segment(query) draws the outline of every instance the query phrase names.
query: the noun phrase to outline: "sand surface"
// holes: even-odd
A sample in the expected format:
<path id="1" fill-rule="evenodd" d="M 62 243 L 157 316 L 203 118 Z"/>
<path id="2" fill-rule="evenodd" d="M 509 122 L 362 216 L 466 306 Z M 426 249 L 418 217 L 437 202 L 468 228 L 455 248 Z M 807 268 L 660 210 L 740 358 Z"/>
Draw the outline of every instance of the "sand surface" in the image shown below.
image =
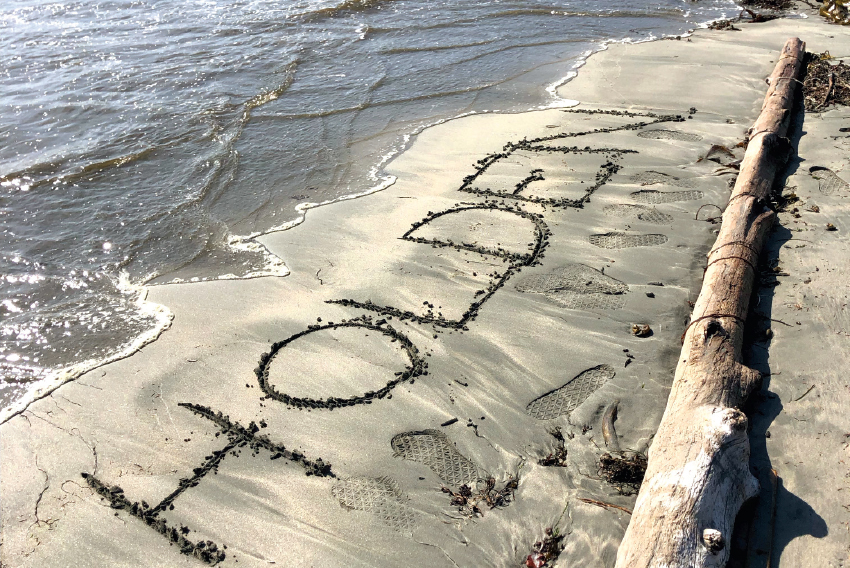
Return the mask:
<path id="1" fill-rule="evenodd" d="M 182 566 L 223 558 L 221 566 L 519 566 L 549 526 L 566 536 L 558 566 L 612 566 L 635 499 L 597 476 L 599 456 L 606 450 L 600 421 L 606 405 L 619 400 L 616 430 L 621 448 L 645 452 L 663 412 L 684 329 L 718 225 L 712 223 L 729 196 L 730 156 L 706 156 L 713 144 L 733 148 L 760 110 L 765 80 L 785 39 L 796 34 L 814 51 L 850 54 L 847 31 L 812 18 L 743 26 L 743 32 L 699 32 L 692 39 L 613 47 L 595 56 L 559 94 L 581 102 L 573 109 L 465 117 L 427 130 L 388 169 L 399 181 L 381 194 L 311 210 L 303 226 L 263 238 L 266 246 L 292 269 L 288 277 L 154 287 L 149 298 L 174 312 L 173 328 L 132 357 L 95 369 L 1 424 L 2 564 L 10 566 Z M 751 358 L 771 375 L 753 411 L 753 465 L 780 473 L 772 566 L 842 566 L 848 562 L 850 487 L 848 352 L 847 273 L 850 187 L 846 183 L 849 111 L 807 115 L 798 128 L 799 160 L 787 183 L 804 203 L 783 214 L 769 251 L 780 271 L 766 270 L 757 311 L 772 321 L 773 341 L 754 343 Z M 538 463 L 556 449 L 555 427 L 564 435 L 564 467 Z M 633 323 L 650 324 L 651 337 L 632 336 Z M 831 169 L 839 181 L 823 174 L 809 175 L 812 164 Z M 464 505 L 456 496 L 465 485 L 473 492 Z M 624 509 L 596 506 L 579 499 L 595 499 Z"/>

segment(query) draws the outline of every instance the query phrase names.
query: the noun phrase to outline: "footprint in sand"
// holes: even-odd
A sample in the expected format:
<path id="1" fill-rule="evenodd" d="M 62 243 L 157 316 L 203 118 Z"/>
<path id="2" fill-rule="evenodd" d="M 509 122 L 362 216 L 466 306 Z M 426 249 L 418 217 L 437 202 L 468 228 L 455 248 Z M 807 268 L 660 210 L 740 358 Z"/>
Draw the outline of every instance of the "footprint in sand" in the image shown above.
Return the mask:
<path id="1" fill-rule="evenodd" d="M 679 187 L 693 187 L 694 181 L 690 179 L 685 179 L 658 171 L 649 170 L 649 171 L 640 172 L 629 177 L 630 181 L 644 186 L 648 185 L 663 184 L 673 185 Z"/>
<path id="2" fill-rule="evenodd" d="M 389 477 L 372 478 L 368 477 L 355 477 L 341 480 L 334 484 L 331 490 L 332 495 L 336 498 L 345 509 L 363 511 L 373 514 L 384 524 L 400 532 L 407 533 L 412 532 L 417 520 L 415 511 L 406 504 L 406 497 L 400 490 L 396 481 Z"/>
<path id="3" fill-rule="evenodd" d="M 664 129 L 655 129 L 653 130 L 641 131 L 636 136 L 647 139 L 671 140 L 684 141 L 701 141 L 702 137 L 698 135 L 674 130 Z"/>
<path id="4" fill-rule="evenodd" d="M 586 400 L 589 396 L 615 376 L 614 369 L 610 365 L 604 364 L 585 370 L 564 385 L 541 396 L 529 403 L 526 408 L 527 413 L 540 420 L 548 420 L 570 413 Z"/>
<path id="5" fill-rule="evenodd" d="M 669 224 L 673 222 L 673 216 L 661 212 L 654 208 L 641 205 L 621 204 L 604 206 L 603 213 L 615 217 L 636 219 L 645 222 L 655 224 Z"/>
<path id="6" fill-rule="evenodd" d="M 601 248 L 610 249 L 617 249 L 660 245 L 668 242 L 668 236 L 661 234 L 630 234 L 619 232 L 611 232 L 603 234 L 596 234 L 588 236 L 588 241 L 593 245 Z"/>
<path id="7" fill-rule="evenodd" d="M 641 190 L 630 194 L 631 198 L 639 203 L 652 204 L 670 203 L 686 201 L 699 200 L 704 197 L 704 193 L 698 190 L 665 192 L 654 190 Z"/>
<path id="8" fill-rule="evenodd" d="M 605 275 L 599 271 L 581 264 L 571 264 L 555 269 L 548 273 L 526 276 L 516 285 L 516 289 L 521 292 L 541 294 L 564 307 L 574 309 L 615 309 L 623 307 L 625 303 L 625 295 L 629 289 L 625 283 Z"/>
<path id="9" fill-rule="evenodd" d="M 486 477 L 486 473 L 470 460 L 461 454 L 445 434 L 439 431 L 430 429 L 421 431 L 415 431 L 398 434 L 392 438 L 391 445 L 396 455 L 404 459 L 425 464 L 446 483 L 453 487 L 473 484 L 478 480 Z"/>
<path id="10" fill-rule="evenodd" d="M 819 181 L 819 191 L 825 195 L 831 195 L 838 192 L 847 190 L 850 185 L 831 170 L 825 167 L 817 166 L 813 166 L 809 170 L 811 176 Z"/>

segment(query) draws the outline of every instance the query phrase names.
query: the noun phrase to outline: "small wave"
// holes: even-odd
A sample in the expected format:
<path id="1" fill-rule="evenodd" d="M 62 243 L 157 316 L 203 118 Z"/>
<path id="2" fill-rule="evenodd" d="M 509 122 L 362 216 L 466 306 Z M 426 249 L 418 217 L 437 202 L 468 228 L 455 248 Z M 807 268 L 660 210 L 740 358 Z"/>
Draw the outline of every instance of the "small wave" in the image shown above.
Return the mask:
<path id="1" fill-rule="evenodd" d="M 284 69 L 285 78 L 278 86 L 268 90 L 259 93 L 247 101 L 244 106 L 246 113 L 250 111 L 277 99 L 288 90 L 294 80 L 298 63 L 297 60 L 288 64 Z"/>
<path id="2" fill-rule="evenodd" d="M 507 82 L 528 71 L 524 70 L 514 75 L 508 76 L 499 80 L 464 88 L 441 91 L 402 98 L 397 98 L 381 101 L 371 101 L 346 107 L 329 110 L 319 110 L 311 112 L 279 114 L 263 116 L 261 120 L 284 120 L 327 117 L 352 112 L 356 112 L 371 108 L 400 104 L 409 102 L 443 98 L 449 96 L 480 91 Z M 498 53 L 509 51 L 517 46 L 508 46 L 502 49 L 496 50 L 451 63 L 451 65 L 459 65 Z M 559 41 L 551 43 L 569 43 L 573 40 Z M 519 49 L 526 46 L 518 46 Z"/>
<path id="3" fill-rule="evenodd" d="M 576 43 L 587 43 L 586 39 L 554 39 L 550 40 L 523 43 L 519 42 L 513 43 L 493 50 L 478 54 L 470 58 L 454 61 L 452 65 L 468 62 L 479 58 L 517 49 L 555 45 L 560 45 Z M 492 44 L 496 40 L 489 40 L 475 43 L 443 46 L 422 47 L 390 49 L 381 52 L 381 54 L 397 54 L 406 53 L 427 52 L 470 47 L 488 45 Z"/>
<path id="4" fill-rule="evenodd" d="M 60 163 L 49 162 L 36 164 L 21 171 L 0 175 L 0 185 L 6 186 L 9 184 L 20 187 L 26 185 L 28 191 L 42 186 L 63 183 L 70 183 L 107 169 L 122 166 L 126 164 L 143 158 L 154 152 L 158 147 L 149 147 L 140 151 L 108 159 L 92 162 L 67 173 L 56 173 L 66 164 L 67 160 Z M 24 179 L 24 184 L 15 182 Z"/>
<path id="5" fill-rule="evenodd" d="M 522 16 L 548 16 L 599 18 L 649 18 L 680 17 L 686 16 L 687 12 L 678 8 L 658 8 L 651 11 L 629 10 L 588 11 L 578 10 L 566 10 L 555 8 L 517 8 L 509 10 L 504 10 L 482 14 L 473 18 L 460 18 L 450 21 L 440 22 L 429 25 L 416 26 L 418 30 L 427 30 L 462 27 L 469 24 L 476 25 L 488 19 L 507 18 Z M 406 31 L 404 27 L 393 27 L 371 26 L 368 32 L 377 34 L 384 33 L 394 33 Z"/>
<path id="6" fill-rule="evenodd" d="M 166 213 L 160 213 L 155 217 L 170 216 L 194 209 L 203 203 L 206 209 L 212 206 L 226 191 L 234 177 L 234 172 L 238 165 L 238 154 L 235 150 L 236 144 L 252 118 L 252 111 L 277 99 L 287 91 L 294 81 L 298 63 L 297 59 L 286 65 L 283 70 L 284 78 L 277 86 L 261 91 L 243 103 L 236 119 L 216 136 L 220 142 L 212 155 L 206 156 L 204 160 L 215 165 L 206 177 L 195 196 Z M 251 252 L 261 257 L 260 266 L 242 274 L 227 273 L 208 277 L 173 278 L 169 280 L 154 282 L 165 274 L 172 273 L 195 263 L 202 254 L 210 251 L 205 249 L 187 259 L 179 266 L 170 268 L 163 273 L 157 272 L 148 274 L 143 281 L 150 286 L 168 284 L 229 279 L 244 279 L 269 276 L 285 276 L 289 274 L 289 270 L 282 259 L 272 253 L 264 246 L 253 240 L 253 235 L 247 236 L 227 235 L 224 240 L 217 239 L 213 247 L 228 249 L 237 255 Z"/>
<path id="7" fill-rule="evenodd" d="M 212 152 L 204 156 L 201 161 L 207 162 L 213 166 L 206 174 L 193 196 L 181 202 L 168 211 L 157 211 L 144 219 L 144 223 L 154 223 L 165 217 L 177 215 L 196 208 L 203 203 L 209 206 L 214 204 L 227 188 L 232 180 L 238 161 L 238 154 L 235 150 L 235 146 L 248 124 L 252 119 L 252 111 L 277 99 L 288 90 L 294 81 L 298 60 L 288 63 L 283 69 L 284 78 L 276 87 L 262 90 L 241 104 L 225 106 L 229 114 L 235 111 L 236 117 L 226 125 L 215 125 L 217 143 L 213 146 Z M 161 274 L 152 273 L 146 278 L 145 282 L 155 279 Z M 203 114 L 212 115 L 214 111 L 208 110 Z M 150 235 L 144 240 L 149 240 L 156 237 Z M 187 259 L 186 264 L 192 263 L 192 259 Z"/>
<path id="8" fill-rule="evenodd" d="M 146 158 L 162 147 L 157 145 L 119 156 L 94 161 L 68 171 L 62 171 L 71 160 L 65 159 L 61 161 L 37 163 L 22 170 L 0 175 L 0 187 L 9 187 L 25 191 L 32 190 L 43 186 L 72 183 L 106 170 L 119 167 Z M 262 91 L 242 104 L 241 119 L 236 126 L 237 134 L 229 139 L 224 152 L 229 151 L 251 118 L 251 111 L 270 102 L 275 100 L 288 90 L 294 80 L 298 61 L 293 61 L 284 67 L 285 78 L 278 86 Z"/>
<path id="9" fill-rule="evenodd" d="M 308 18 L 319 16 L 320 17 L 332 17 L 341 14 L 359 12 L 378 8 L 385 4 L 393 2 L 395 0 L 345 0 L 338 5 L 318 9 L 307 13 L 302 16 Z"/>
<path id="10" fill-rule="evenodd" d="M 152 282 L 159 276 L 155 274 L 148 275 L 145 281 L 146 286 L 157 286 L 223 280 L 245 280 L 263 277 L 283 277 L 289 275 L 290 271 L 283 259 L 273 253 L 264 245 L 257 241 L 256 237 L 266 234 L 257 232 L 248 236 L 228 235 L 225 246 L 236 255 L 246 255 L 253 254 L 261 257 L 263 262 L 258 262 L 248 271 L 241 274 L 227 273 L 201 277 L 197 276 L 186 278 L 176 277 L 166 281 Z M 191 266 L 193 262 L 197 261 L 197 256 L 186 261 L 183 266 Z"/>
<path id="11" fill-rule="evenodd" d="M 444 45 L 421 47 L 406 47 L 386 49 L 378 52 L 383 55 L 389 55 L 407 53 L 429 52 L 447 50 L 488 45 L 497 40 L 488 40 L 478 42 L 459 44 Z"/>
<path id="12" fill-rule="evenodd" d="M 657 18 L 667 16 L 681 16 L 683 11 L 676 8 L 664 9 L 658 8 L 651 11 L 627 10 L 583 11 L 574 11 L 551 8 L 516 8 L 518 9 L 504 10 L 495 12 L 484 15 L 482 19 L 487 18 L 487 19 L 530 15 L 534 16 L 547 15 L 573 17 L 614 18 Z"/>
<path id="13" fill-rule="evenodd" d="M 275 87 L 261 91 L 243 103 L 241 112 L 238 118 L 228 132 L 218 138 L 223 141 L 218 151 L 208 161 L 218 164 L 215 172 L 208 176 L 208 181 L 201 189 L 198 195 L 190 202 L 183 203 L 183 208 L 204 201 L 212 193 L 220 194 L 229 185 L 230 179 L 222 180 L 221 172 L 229 167 L 234 168 L 238 157 L 234 149 L 236 144 L 252 117 L 253 110 L 277 99 L 288 90 L 294 81 L 298 63 L 297 59 L 287 64 L 283 69 L 284 79 Z M 219 182 L 218 192 L 213 191 L 215 183 Z"/>

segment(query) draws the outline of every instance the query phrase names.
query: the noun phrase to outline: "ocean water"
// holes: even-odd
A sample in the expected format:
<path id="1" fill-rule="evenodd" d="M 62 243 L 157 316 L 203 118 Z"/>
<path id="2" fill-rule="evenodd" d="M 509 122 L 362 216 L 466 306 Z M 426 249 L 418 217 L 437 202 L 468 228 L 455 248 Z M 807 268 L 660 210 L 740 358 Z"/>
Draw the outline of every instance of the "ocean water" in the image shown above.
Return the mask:
<path id="1" fill-rule="evenodd" d="M 611 40 L 640 41 L 677 34 L 737 11 L 731 0 L 628 0 L 610 3 L 593 0 L 79 0 L 75 1 L 5 0 L 0 7 L 0 404 L 5 409 L 26 399 L 36 386 L 74 375 L 136 348 L 168 326 L 168 310 L 144 301 L 146 287 L 169 282 L 286 275 L 286 264 L 253 240 L 259 234 L 294 226 L 310 205 L 377 190 L 393 181 L 381 169 L 421 128 L 470 112 L 512 112 L 559 105 L 552 85 L 569 78 L 587 55 Z"/>

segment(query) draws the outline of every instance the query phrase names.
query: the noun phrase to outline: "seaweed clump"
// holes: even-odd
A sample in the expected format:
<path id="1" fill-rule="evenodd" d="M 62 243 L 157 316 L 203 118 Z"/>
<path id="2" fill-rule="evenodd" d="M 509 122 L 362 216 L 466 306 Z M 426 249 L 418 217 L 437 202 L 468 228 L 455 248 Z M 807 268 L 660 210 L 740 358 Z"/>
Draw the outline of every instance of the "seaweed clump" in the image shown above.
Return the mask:
<path id="1" fill-rule="evenodd" d="M 621 495 L 633 495 L 637 493 L 643 481 L 647 465 L 647 457 L 641 452 L 616 452 L 614 453 L 604 453 L 600 458 L 598 473 L 605 481 L 614 486 Z"/>
<path id="2" fill-rule="evenodd" d="M 545 529 L 545 535 L 544 539 L 535 543 L 533 547 L 533 552 L 527 556 L 524 566 L 531 568 L 544 568 L 552 565 L 564 549 L 563 541 L 565 535 L 561 534 L 558 529 L 549 527 Z"/>
<path id="3" fill-rule="evenodd" d="M 805 79 L 803 85 L 805 110 L 810 111 L 824 111 L 830 104 L 850 106 L 850 67 L 839 61 L 836 65 L 829 62 L 833 59 L 828 51 L 820 54 L 811 54 L 808 59 Z"/>
<path id="4" fill-rule="evenodd" d="M 850 24 L 850 11 L 845 0 L 825 0 L 819 10 L 819 14 L 823 17 L 832 22 L 843 25 L 847 25 Z"/>
<path id="5" fill-rule="evenodd" d="M 565 437 L 560 427 L 556 427 L 548 433 L 555 439 L 556 443 L 555 448 L 546 455 L 538 460 L 538 464 L 545 467 L 567 467 L 567 450 L 565 446 Z"/>
<path id="6" fill-rule="evenodd" d="M 740 19 L 733 20 L 731 19 L 723 19 L 712 22 L 708 25 L 708 29 L 713 30 L 738 31 L 740 31 L 740 28 L 735 27 L 734 23 Z"/>
<path id="7" fill-rule="evenodd" d="M 490 477 L 477 486 L 475 493 L 467 484 L 462 484 L 456 492 L 446 486 L 442 487 L 442 492 L 451 495 L 451 504 L 457 507 L 459 512 L 469 518 L 483 516 L 483 510 L 485 506 L 490 509 L 501 508 L 510 504 L 518 487 L 518 479 L 511 476 L 502 487 L 497 488 L 495 478 Z"/>
<path id="8" fill-rule="evenodd" d="M 743 7 L 737 18 L 717 20 L 709 24 L 708 29 L 714 30 L 737 31 L 741 28 L 735 27 L 734 23 L 761 23 L 773 20 L 781 17 L 781 14 L 793 8 L 794 4 L 792 0 L 744 0 L 739 4 Z M 753 10 L 766 10 L 771 13 L 757 12 Z"/>

